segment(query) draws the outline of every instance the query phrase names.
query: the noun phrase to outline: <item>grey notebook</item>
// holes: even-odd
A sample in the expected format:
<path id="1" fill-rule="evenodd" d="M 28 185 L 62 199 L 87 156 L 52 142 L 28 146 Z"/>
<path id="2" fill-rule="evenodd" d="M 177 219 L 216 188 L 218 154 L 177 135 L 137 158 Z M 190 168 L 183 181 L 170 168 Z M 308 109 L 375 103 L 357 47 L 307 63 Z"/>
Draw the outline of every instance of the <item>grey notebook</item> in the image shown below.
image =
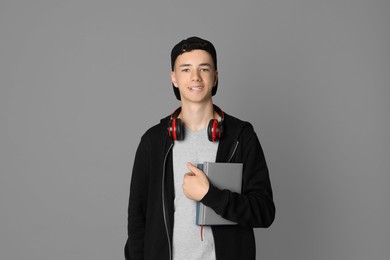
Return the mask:
<path id="1" fill-rule="evenodd" d="M 206 162 L 203 164 L 198 164 L 197 167 L 205 172 L 208 177 L 210 182 L 215 186 L 220 189 L 225 189 L 229 190 L 233 192 L 241 193 L 243 163 L 224 163 Z M 204 205 L 200 202 L 196 202 L 196 225 L 232 225 L 236 224 L 236 223 L 223 218 L 219 215 L 212 209 Z"/>

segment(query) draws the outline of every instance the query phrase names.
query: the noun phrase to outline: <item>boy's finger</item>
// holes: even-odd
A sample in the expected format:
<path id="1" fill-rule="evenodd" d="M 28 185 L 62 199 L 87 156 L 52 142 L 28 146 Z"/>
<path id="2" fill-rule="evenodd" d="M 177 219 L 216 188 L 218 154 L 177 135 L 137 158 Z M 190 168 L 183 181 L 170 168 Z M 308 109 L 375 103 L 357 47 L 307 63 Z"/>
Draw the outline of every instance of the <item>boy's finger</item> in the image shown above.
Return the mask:
<path id="1" fill-rule="evenodd" d="M 199 169 L 191 163 L 189 161 L 187 164 L 188 169 L 195 174 L 197 174 L 201 172 L 201 170 Z"/>

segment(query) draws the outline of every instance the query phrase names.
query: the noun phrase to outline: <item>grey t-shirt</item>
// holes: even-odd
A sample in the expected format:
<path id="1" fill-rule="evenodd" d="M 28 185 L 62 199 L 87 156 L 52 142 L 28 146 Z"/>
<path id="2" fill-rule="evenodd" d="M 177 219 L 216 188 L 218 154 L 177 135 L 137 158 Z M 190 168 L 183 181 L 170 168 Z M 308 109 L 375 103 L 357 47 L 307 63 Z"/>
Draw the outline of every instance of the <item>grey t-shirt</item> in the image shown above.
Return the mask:
<path id="1" fill-rule="evenodd" d="M 173 236 L 173 260 L 196 260 L 200 259 L 205 260 L 215 260 L 214 238 L 210 227 L 206 226 L 203 227 L 203 241 L 201 241 L 201 228 L 195 224 L 196 208 L 196 202 L 185 197 L 182 189 L 183 177 L 189 170 L 186 165 L 188 161 L 195 165 L 206 161 L 215 162 L 218 146 L 218 142 L 210 142 L 207 137 L 207 127 L 197 131 L 193 131 L 188 128 L 185 129 L 185 137 L 183 141 L 175 141 L 173 149 L 173 158 L 174 176 L 175 194 L 174 207 L 175 205 Z"/>

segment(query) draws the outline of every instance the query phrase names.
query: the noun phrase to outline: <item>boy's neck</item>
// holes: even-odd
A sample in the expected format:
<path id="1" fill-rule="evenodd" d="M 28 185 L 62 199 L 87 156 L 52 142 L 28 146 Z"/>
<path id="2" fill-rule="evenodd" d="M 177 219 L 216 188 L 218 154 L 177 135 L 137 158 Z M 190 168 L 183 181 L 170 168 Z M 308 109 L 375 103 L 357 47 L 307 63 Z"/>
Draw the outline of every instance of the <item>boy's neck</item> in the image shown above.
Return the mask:
<path id="1" fill-rule="evenodd" d="M 191 129 L 193 131 L 197 131 L 207 126 L 209 122 L 212 118 L 215 118 L 215 114 L 212 101 L 211 101 L 204 104 L 197 104 L 193 103 L 189 104 L 182 103 L 182 108 L 179 117 L 187 127 Z"/>

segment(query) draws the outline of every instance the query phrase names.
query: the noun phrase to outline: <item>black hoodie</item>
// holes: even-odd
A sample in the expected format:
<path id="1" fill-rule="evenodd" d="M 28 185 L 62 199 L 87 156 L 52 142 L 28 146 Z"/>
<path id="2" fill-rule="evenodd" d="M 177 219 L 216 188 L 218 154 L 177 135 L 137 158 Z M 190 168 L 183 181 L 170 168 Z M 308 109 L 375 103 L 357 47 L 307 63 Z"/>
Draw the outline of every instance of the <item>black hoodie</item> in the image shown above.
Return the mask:
<path id="1" fill-rule="evenodd" d="M 256 247 L 253 229 L 257 227 L 268 228 L 272 223 L 275 216 L 275 208 L 268 170 L 262 148 L 251 124 L 240 120 L 225 113 L 223 139 L 219 141 L 216 162 L 244 163 L 243 171 L 242 194 L 233 193 L 228 190 L 220 190 L 211 184 L 208 192 L 201 201 L 205 205 L 213 209 L 224 218 L 239 223 L 235 225 L 212 226 L 217 260 L 255 260 Z M 157 125 L 149 129 L 142 137 L 135 156 L 131 182 L 128 212 L 128 238 L 125 248 L 125 259 L 130 260 L 144 259 L 149 260 L 172 260 L 172 239 L 174 216 L 174 188 L 172 154 L 173 141 L 167 136 L 168 116 Z"/>

